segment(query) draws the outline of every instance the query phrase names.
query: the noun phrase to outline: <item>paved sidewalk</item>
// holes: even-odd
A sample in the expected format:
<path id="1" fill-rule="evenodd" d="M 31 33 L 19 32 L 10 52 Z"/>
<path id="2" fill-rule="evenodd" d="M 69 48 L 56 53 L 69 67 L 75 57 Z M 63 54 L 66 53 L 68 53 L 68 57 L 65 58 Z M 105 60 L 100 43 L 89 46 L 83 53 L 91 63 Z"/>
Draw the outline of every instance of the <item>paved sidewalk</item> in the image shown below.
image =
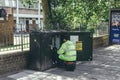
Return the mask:
<path id="1" fill-rule="evenodd" d="M 77 65 L 76 70 L 74 72 L 66 71 L 62 69 L 58 68 L 49 69 L 49 70 L 43 72 L 39 72 L 30 70 L 25 70 L 20 72 L 16 74 L 12 74 L 4 76 L 1 76 L 0 80 L 120 80 L 120 45 L 113 45 L 115 46 L 106 47 L 102 48 L 94 49 L 93 61 L 85 62 L 78 62 Z"/>

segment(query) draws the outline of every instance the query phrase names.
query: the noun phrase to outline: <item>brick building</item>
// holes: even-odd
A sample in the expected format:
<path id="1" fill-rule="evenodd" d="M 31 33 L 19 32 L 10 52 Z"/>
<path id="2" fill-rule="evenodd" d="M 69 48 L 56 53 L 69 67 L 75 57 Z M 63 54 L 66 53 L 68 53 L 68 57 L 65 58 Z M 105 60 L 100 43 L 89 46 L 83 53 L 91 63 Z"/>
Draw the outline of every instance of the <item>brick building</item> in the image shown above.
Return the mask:
<path id="1" fill-rule="evenodd" d="M 8 14 L 13 14 L 14 18 L 15 25 L 18 26 L 16 28 L 16 32 L 17 32 L 21 31 L 21 27 L 22 27 L 22 31 L 31 31 L 28 29 L 32 29 L 30 27 L 31 23 L 32 25 L 34 21 L 38 27 L 38 29 L 44 28 L 43 27 L 43 20 L 42 9 L 41 2 L 39 3 L 34 3 L 33 5 L 29 5 L 27 4 L 26 6 L 22 6 L 24 5 L 18 0 L 0 0 L 0 8 L 4 8 L 6 11 L 8 16 Z"/>

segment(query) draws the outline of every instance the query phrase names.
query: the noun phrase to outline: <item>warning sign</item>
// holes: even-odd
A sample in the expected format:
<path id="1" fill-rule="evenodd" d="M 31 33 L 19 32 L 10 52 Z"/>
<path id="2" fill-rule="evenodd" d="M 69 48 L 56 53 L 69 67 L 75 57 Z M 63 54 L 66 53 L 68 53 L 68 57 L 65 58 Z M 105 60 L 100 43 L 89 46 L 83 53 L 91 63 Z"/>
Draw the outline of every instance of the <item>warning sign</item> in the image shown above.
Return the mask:
<path id="1" fill-rule="evenodd" d="M 77 41 L 76 44 L 76 50 L 78 51 L 82 51 L 83 48 L 82 47 L 83 43 L 82 45 L 82 41 Z"/>

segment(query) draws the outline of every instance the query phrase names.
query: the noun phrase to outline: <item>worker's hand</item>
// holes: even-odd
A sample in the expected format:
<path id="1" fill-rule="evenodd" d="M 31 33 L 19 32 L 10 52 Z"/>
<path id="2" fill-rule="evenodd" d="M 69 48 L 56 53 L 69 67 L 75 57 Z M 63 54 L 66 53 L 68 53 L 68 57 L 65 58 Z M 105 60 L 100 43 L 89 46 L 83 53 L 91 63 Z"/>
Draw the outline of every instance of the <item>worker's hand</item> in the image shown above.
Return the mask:
<path id="1" fill-rule="evenodd" d="M 53 49 L 56 53 L 57 52 L 57 48 L 55 47 L 53 47 Z"/>
<path id="2" fill-rule="evenodd" d="M 51 50 L 53 50 L 53 46 L 51 45 L 49 45 Z"/>

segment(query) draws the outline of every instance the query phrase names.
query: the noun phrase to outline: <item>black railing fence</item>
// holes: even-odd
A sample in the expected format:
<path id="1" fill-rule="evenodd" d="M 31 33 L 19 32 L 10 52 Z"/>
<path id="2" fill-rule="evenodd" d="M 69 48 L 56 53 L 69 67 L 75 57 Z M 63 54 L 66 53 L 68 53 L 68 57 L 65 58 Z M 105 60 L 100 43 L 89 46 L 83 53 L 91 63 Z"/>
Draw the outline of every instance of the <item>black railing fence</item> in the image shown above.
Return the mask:
<path id="1" fill-rule="evenodd" d="M 1 33 L 0 36 L 1 36 L 0 39 L 0 52 L 14 50 L 19 50 L 23 51 L 25 49 L 29 49 L 29 31 L 26 31 L 25 25 L 21 24 L 17 25 L 20 27 L 17 28 L 13 27 L 13 30 L 9 30 L 9 28 L 5 28 L 8 30 L 4 30 L 8 32 Z M 5 34 L 9 32 L 9 31 L 13 31 L 11 32 L 9 33 L 11 34 Z M 2 27 L 5 25 L 1 26 Z"/>

